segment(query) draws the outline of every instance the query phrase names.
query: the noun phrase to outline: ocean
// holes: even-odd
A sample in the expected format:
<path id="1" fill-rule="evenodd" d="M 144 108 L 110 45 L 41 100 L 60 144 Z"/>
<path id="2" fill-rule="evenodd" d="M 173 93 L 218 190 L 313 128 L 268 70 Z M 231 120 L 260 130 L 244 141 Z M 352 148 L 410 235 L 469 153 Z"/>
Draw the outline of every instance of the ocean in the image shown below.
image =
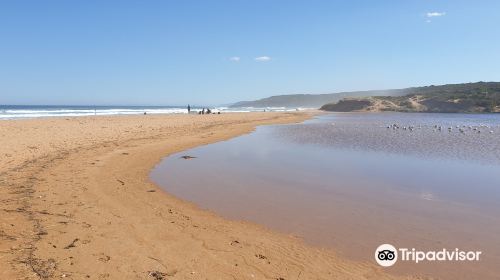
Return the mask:
<path id="1" fill-rule="evenodd" d="M 101 116 L 108 115 L 119 115 L 150 114 L 187 114 L 187 106 L 72 106 L 36 105 L 0 105 L 0 120 L 13 119 L 39 118 L 44 117 L 66 117 L 89 116 L 97 115 Z M 231 108 L 223 106 L 205 107 L 210 109 L 214 112 L 238 112 L 269 111 L 291 111 L 302 110 L 302 108 L 292 108 L 278 107 L 256 108 L 251 107 L 237 108 Z M 192 114 L 200 111 L 204 107 L 198 106 L 192 106 Z"/>

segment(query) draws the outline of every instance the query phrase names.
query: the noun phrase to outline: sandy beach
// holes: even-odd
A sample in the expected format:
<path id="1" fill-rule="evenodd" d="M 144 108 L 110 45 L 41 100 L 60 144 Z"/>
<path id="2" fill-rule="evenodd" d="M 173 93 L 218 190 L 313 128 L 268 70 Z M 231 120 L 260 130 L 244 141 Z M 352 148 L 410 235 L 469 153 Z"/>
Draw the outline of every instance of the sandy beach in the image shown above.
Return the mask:
<path id="1" fill-rule="evenodd" d="M 0 122 L 0 171 L 0 279 L 280 279 L 397 279 L 386 274 L 372 263 L 359 263 L 339 258 L 331 251 L 306 245 L 300 239 L 271 231 L 261 226 L 241 221 L 229 221 L 166 193 L 149 181 L 149 172 L 164 156 L 190 148 L 231 138 L 252 131 L 257 125 L 298 122 L 310 118 L 313 113 L 244 113 L 201 116 L 195 115 L 162 115 L 56 118 L 4 121 Z"/>

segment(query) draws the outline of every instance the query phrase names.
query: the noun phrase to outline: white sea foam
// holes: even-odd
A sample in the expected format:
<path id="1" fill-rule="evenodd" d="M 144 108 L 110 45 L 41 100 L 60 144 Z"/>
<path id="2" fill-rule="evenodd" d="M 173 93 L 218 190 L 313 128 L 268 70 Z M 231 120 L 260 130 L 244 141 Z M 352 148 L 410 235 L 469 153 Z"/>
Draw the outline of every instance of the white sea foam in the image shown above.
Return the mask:
<path id="1" fill-rule="evenodd" d="M 145 114 L 174 114 L 187 113 L 187 109 L 183 108 L 120 108 L 99 108 L 95 109 L 85 108 L 80 109 L 68 108 L 40 109 L 8 109 L 0 110 L 0 119 L 22 119 L 29 118 L 52 117 L 72 117 L 81 116 L 106 115 Z"/>
<path id="2" fill-rule="evenodd" d="M 44 117 L 67 117 L 88 116 L 99 115 L 97 116 L 110 115 L 119 115 L 150 114 L 187 114 L 187 109 L 179 107 L 98 107 L 94 108 L 90 107 L 70 107 L 24 106 L 0 106 L 0 120 L 13 119 L 39 118 Z M 306 108 L 267 107 L 263 108 L 248 107 L 240 108 L 222 107 L 209 108 L 215 113 L 222 112 L 230 113 L 245 112 L 272 112 L 279 112 L 303 110 Z M 196 113 L 202 110 L 202 108 L 192 108 L 192 112 Z"/>

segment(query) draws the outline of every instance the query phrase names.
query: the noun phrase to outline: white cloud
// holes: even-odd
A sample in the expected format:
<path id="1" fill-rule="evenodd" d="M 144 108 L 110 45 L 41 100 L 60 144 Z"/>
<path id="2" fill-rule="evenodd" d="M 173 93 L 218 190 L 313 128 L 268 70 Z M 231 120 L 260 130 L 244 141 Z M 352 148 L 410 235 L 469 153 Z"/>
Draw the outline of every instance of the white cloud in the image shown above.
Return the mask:
<path id="1" fill-rule="evenodd" d="M 271 57 L 267 56 L 259 56 L 261 57 L 257 57 L 256 56 L 255 61 L 262 62 L 266 62 L 271 60 Z"/>
<path id="2" fill-rule="evenodd" d="M 240 61 L 240 57 L 236 56 L 232 56 L 234 57 L 230 57 L 229 60 L 235 62 L 239 62 Z"/>
<path id="3" fill-rule="evenodd" d="M 428 12 L 427 14 L 426 12 L 426 17 L 430 18 L 434 17 L 438 17 L 445 16 L 446 14 L 446 12 Z"/>

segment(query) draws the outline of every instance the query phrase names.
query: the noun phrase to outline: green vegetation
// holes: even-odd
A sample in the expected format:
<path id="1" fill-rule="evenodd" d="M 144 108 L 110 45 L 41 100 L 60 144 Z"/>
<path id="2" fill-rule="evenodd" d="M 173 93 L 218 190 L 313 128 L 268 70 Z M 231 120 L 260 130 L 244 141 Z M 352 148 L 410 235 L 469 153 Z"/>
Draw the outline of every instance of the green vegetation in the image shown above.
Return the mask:
<path id="1" fill-rule="evenodd" d="M 389 111 L 412 112 L 500 112 L 500 83 L 496 82 L 479 82 L 477 83 L 458 84 L 435 86 L 417 87 L 405 89 L 406 94 L 402 96 L 377 96 L 358 98 L 350 98 L 326 104 L 321 107 L 322 110 L 333 111 Z"/>

